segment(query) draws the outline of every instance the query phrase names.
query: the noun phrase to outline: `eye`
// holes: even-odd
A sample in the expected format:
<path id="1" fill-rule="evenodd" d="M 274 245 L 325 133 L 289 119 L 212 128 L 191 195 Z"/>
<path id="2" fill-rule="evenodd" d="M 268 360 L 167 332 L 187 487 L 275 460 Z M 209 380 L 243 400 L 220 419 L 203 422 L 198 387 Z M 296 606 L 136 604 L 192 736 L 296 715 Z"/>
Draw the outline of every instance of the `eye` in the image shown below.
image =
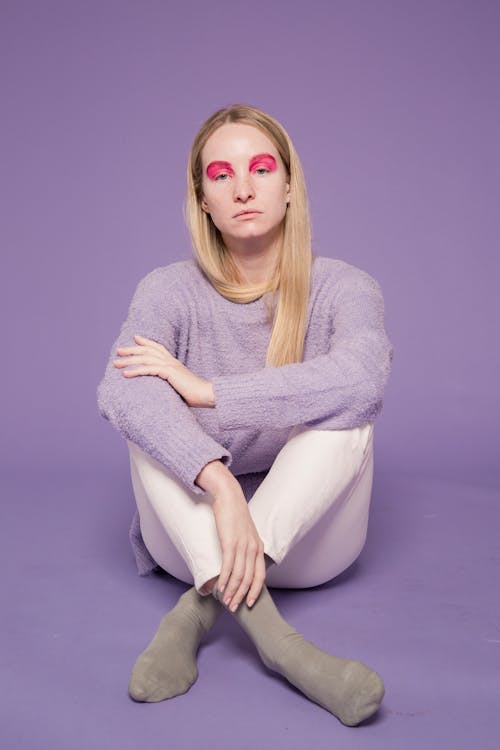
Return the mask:
<path id="1" fill-rule="evenodd" d="M 277 167 L 276 159 L 270 154 L 260 154 L 253 157 L 250 161 L 249 167 L 252 174 L 262 176 L 264 176 L 276 171 Z"/>
<path id="2" fill-rule="evenodd" d="M 209 180 L 223 182 L 227 181 L 229 177 L 233 176 L 233 170 L 231 166 L 228 162 L 222 161 L 214 161 L 209 164 L 206 169 L 206 175 Z"/>
<path id="3" fill-rule="evenodd" d="M 260 167 L 255 167 L 251 170 L 255 174 L 261 174 L 259 175 L 269 174 L 271 170 L 266 167 L 262 164 L 261 163 Z"/>

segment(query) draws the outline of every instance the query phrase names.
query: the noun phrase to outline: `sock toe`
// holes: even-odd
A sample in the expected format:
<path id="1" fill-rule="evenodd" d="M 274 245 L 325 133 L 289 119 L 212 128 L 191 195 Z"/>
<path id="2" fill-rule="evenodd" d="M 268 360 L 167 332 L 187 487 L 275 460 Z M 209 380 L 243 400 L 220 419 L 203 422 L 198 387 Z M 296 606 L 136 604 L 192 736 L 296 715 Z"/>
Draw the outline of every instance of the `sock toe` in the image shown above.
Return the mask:
<path id="1" fill-rule="evenodd" d="M 357 662 L 353 662 L 353 673 L 357 672 L 356 666 L 358 665 L 367 673 L 354 691 L 350 700 L 346 701 L 346 707 L 338 716 L 341 722 L 347 726 L 355 726 L 369 718 L 379 709 L 385 693 L 384 684 L 376 672 L 372 670 L 368 670 L 363 664 Z M 358 679 L 354 673 L 353 678 Z"/>
<path id="2" fill-rule="evenodd" d="M 131 698 L 137 702 L 160 702 L 177 696 L 186 693 L 195 681 L 198 673 L 190 675 L 189 679 L 180 680 L 174 685 L 148 680 L 144 680 L 132 678 L 130 681 L 128 691 Z"/>
<path id="3" fill-rule="evenodd" d="M 140 680 L 132 677 L 129 683 L 128 690 L 129 695 L 134 701 L 139 702 L 147 702 L 149 698 L 149 690 L 146 684 Z"/>

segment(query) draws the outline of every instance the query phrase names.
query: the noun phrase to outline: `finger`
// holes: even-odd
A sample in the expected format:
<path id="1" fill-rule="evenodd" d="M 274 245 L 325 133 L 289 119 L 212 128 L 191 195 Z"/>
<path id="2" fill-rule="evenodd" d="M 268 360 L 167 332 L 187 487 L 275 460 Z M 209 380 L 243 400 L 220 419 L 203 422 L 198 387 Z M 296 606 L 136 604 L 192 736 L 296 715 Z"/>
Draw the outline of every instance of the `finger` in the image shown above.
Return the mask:
<path id="1" fill-rule="evenodd" d="M 121 356 L 129 354 L 139 353 L 144 351 L 147 347 L 142 345 L 140 346 L 119 347 L 116 351 L 121 355 L 119 356 Z"/>
<path id="2" fill-rule="evenodd" d="M 143 375 L 158 376 L 163 379 L 168 381 L 168 375 L 167 371 L 162 368 L 152 365 L 148 366 L 142 366 L 136 367 L 131 370 L 123 370 L 123 375 L 126 377 L 145 376 Z"/>
<path id="3" fill-rule="evenodd" d="M 148 346 L 142 346 L 138 347 L 128 347 L 118 348 L 116 351 L 118 355 L 122 358 L 128 356 L 141 356 L 145 354 L 149 354 L 151 356 L 155 356 L 159 357 L 161 353 L 159 351 Z"/>
<path id="4" fill-rule="evenodd" d="M 257 556 L 255 563 L 254 577 L 246 598 L 246 603 L 250 608 L 254 604 L 260 594 L 265 581 L 266 571 L 266 567 L 263 552 L 260 552 Z"/>
<path id="5" fill-rule="evenodd" d="M 231 600 L 230 609 L 233 613 L 236 611 L 240 604 L 247 594 L 254 578 L 254 574 L 256 559 L 256 552 L 254 548 L 247 554 L 245 574 L 243 579 L 238 589 Z"/>
<path id="6" fill-rule="evenodd" d="M 141 365 L 150 369 L 150 370 L 155 369 L 160 370 L 162 367 L 162 363 L 156 362 L 155 360 L 144 358 L 127 358 L 126 360 L 120 361 L 116 360 L 113 364 L 118 369 L 123 369 L 129 367 L 135 367 L 138 369 Z M 152 372 L 147 373 L 152 375 Z"/>
<path id="7" fill-rule="evenodd" d="M 244 577 L 246 565 L 246 548 L 237 547 L 234 562 L 229 580 L 226 587 L 223 601 L 226 606 L 229 606 L 235 593 L 236 593 L 240 586 Z"/>
<path id="8" fill-rule="evenodd" d="M 138 335 L 134 335 L 134 339 L 139 342 L 146 342 L 156 349 L 167 352 L 170 356 L 174 356 L 167 350 L 165 346 L 149 338 Z"/>
<path id="9" fill-rule="evenodd" d="M 130 364 L 137 364 L 156 365 L 160 366 L 165 364 L 164 358 L 160 357 L 158 353 L 143 350 L 142 352 L 136 354 L 124 355 L 119 359 L 112 361 L 118 367 L 124 367 Z"/>
<path id="10" fill-rule="evenodd" d="M 226 548 L 227 549 L 222 548 L 222 562 L 221 571 L 219 575 L 218 586 L 218 591 L 223 591 L 225 588 L 229 579 L 232 570 L 235 553 L 234 547 Z"/>
<path id="11" fill-rule="evenodd" d="M 119 360 L 114 360 L 113 363 L 115 367 L 119 368 L 123 368 L 128 366 L 133 361 L 131 357 L 123 357 L 123 359 Z"/>

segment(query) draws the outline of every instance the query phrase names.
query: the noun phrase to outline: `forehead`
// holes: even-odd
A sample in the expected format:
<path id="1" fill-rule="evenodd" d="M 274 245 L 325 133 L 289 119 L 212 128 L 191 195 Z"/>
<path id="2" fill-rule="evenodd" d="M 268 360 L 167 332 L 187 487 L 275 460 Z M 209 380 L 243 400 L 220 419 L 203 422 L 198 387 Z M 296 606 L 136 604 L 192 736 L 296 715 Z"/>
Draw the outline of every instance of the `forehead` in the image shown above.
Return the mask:
<path id="1" fill-rule="evenodd" d="M 259 153 L 269 153 L 279 159 L 278 151 L 271 140 L 260 129 L 245 123 L 226 123 L 218 128 L 209 138 L 202 150 L 201 155 L 202 163 L 205 165 L 214 160 L 223 160 L 231 162 L 240 159 L 248 159 Z"/>

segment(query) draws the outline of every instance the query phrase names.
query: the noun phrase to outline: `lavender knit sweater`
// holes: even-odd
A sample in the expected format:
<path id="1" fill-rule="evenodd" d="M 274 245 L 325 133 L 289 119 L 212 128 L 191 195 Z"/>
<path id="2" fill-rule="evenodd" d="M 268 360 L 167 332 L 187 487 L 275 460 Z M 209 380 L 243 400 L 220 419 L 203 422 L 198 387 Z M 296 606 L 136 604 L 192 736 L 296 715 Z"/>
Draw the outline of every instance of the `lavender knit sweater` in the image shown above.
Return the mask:
<path id="1" fill-rule="evenodd" d="M 264 366 L 271 328 L 266 316 L 266 295 L 251 303 L 239 304 L 227 300 L 214 289 L 193 258 L 154 269 L 138 285 L 119 335 L 113 345 L 104 377 L 98 388 L 99 411 L 120 433 L 155 458 L 193 493 L 204 492 L 193 481 L 209 460 L 221 459 L 239 480 L 247 501 L 258 487 L 295 425 L 334 430 L 352 428 L 374 420 L 380 410 L 393 352 L 385 332 L 383 300 L 378 283 L 366 273 L 342 261 L 321 257 L 314 257 L 303 362 L 277 368 Z M 113 364 L 117 347 L 133 345 L 133 334 L 139 334 L 160 342 L 195 374 L 213 382 L 216 405 L 214 409 L 189 407 L 167 381 L 148 375 L 127 380 Z M 130 537 L 140 575 L 157 567 L 144 546 L 136 513 L 132 524 Z"/>

